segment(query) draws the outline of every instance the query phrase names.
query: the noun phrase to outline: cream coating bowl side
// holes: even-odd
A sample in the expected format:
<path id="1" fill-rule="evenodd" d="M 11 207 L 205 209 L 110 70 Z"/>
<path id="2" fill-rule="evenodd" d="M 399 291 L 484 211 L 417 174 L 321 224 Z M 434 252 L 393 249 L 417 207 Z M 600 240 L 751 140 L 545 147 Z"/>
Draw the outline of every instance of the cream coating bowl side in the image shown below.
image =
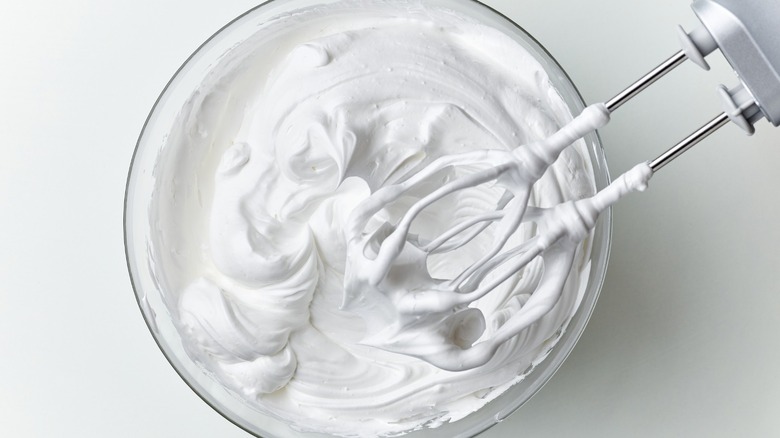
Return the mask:
<path id="1" fill-rule="evenodd" d="M 185 63 L 171 80 L 156 103 L 139 138 L 128 180 L 125 210 L 125 236 L 128 265 L 139 305 L 155 340 L 172 365 L 190 387 L 209 404 L 228 419 L 251 433 L 261 436 L 279 436 L 298 435 L 287 427 L 285 422 L 256 411 L 218 383 L 189 357 L 182 344 L 181 335 L 170 313 L 169 293 L 164 274 L 154 262 L 156 256 L 152 236 L 162 232 L 152 219 L 150 200 L 156 188 L 159 172 L 164 171 L 166 163 L 161 163 L 168 136 L 180 110 L 224 54 L 251 36 L 274 16 L 314 5 L 336 2 L 274 1 L 259 6 L 234 20 L 202 45 Z M 604 214 L 593 234 L 587 286 L 580 305 L 563 334 L 544 360 L 536 366 L 528 376 L 472 415 L 456 422 L 409 434 L 424 436 L 473 436 L 504 418 L 528 399 L 547 381 L 564 360 L 582 331 L 593 308 L 603 280 L 609 247 L 610 214 Z M 582 101 L 570 80 L 547 52 L 518 26 L 491 9 L 473 1 L 434 1 L 426 4 L 448 8 L 500 30 L 511 37 L 541 63 L 554 86 L 572 113 L 577 114 L 583 107 Z M 598 136 L 590 135 L 585 139 L 597 189 L 604 187 L 609 179 Z"/>

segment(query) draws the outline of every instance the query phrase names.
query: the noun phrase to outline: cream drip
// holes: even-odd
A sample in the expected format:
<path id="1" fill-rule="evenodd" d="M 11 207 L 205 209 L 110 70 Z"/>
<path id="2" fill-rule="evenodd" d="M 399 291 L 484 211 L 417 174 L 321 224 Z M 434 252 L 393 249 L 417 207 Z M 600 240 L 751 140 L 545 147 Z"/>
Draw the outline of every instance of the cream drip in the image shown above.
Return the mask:
<path id="1" fill-rule="evenodd" d="M 588 242 L 567 247 L 568 266 L 560 267 L 565 283 L 555 304 L 530 327 L 499 345 L 483 364 L 461 372 L 445 371 L 405 351 L 401 354 L 365 344 L 386 317 L 371 319 L 342 308 L 348 249 L 346 232 L 351 211 L 383 187 L 402 182 L 443 156 L 485 150 L 508 154 L 521 144 L 536 144 L 556 132 L 572 118 L 541 65 L 526 50 L 504 34 L 455 13 L 416 2 L 381 2 L 361 1 L 305 10 L 280 18 L 226 54 L 184 109 L 168 141 L 166 166 L 161 168 L 156 212 L 161 236 L 157 247 L 171 250 L 156 257 L 167 282 L 180 292 L 169 299 L 188 352 L 215 379 L 257 409 L 287 420 L 295 429 L 354 436 L 388 435 L 455 421 L 479 409 L 515 383 L 549 351 L 576 308 L 587 278 Z M 527 195 L 532 209 L 546 209 L 595 194 L 584 143 L 575 142 L 538 178 Z M 489 330 L 496 330 L 532 300 L 532 292 L 545 273 L 537 261 L 471 305 L 485 316 Z M 414 233 L 446 228 L 478 211 L 493 209 L 503 193 L 497 187 L 477 187 L 443 200 L 415 221 Z M 461 271 L 492 246 L 490 229 L 453 255 L 428 259 L 429 272 L 445 278 Z M 481 166 L 468 164 L 436 174 L 447 182 L 480 170 Z M 507 243 L 519 244 L 537 233 L 525 225 Z M 388 221 L 409 207 L 402 203 L 382 211 Z M 464 331 L 460 345 L 473 340 Z"/>

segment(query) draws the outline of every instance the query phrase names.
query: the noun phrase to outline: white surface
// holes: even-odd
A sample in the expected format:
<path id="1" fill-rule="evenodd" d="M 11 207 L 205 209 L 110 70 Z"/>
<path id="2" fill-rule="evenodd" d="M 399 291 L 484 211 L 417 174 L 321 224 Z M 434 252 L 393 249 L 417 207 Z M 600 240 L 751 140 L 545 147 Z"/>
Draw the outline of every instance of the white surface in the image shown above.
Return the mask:
<path id="1" fill-rule="evenodd" d="M 209 35 L 255 2 L 244 0 L 220 4 L 206 1 L 132 1 L 0 2 L 0 135 L 0 355 L 0 436 L 15 437 L 248 437 L 213 411 L 181 381 L 158 350 L 144 324 L 127 278 L 122 245 L 122 207 L 125 179 L 135 140 L 154 100 L 180 64 Z M 754 138 L 745 137 L 736 127 L 728 126 L 659 173 L 646 193 L 632 196 L 615 209 L 614 243 L 606 285 L 585 335 L 560 371 L 535 398 L 484 437 L 555 436 L 769 436 L 780 430 L 780 348 L 780 256 L 779 197 L 780 131 L 762 121 Z M 680 23 L 689 28 L 696 23 L 687 0 L 496 0 L 488 2 L 528 29 L 561 62 L 588 101 L 605 100 L 678 49 L 673 26 Z M 715 71 L 707 73 L 687 64 L 619 110 L 602 134 L 613 175 L 644 159 L 650 159 L 719 112 L 715 85 L 736 83 L 724 61 L 713 55 Z"/>

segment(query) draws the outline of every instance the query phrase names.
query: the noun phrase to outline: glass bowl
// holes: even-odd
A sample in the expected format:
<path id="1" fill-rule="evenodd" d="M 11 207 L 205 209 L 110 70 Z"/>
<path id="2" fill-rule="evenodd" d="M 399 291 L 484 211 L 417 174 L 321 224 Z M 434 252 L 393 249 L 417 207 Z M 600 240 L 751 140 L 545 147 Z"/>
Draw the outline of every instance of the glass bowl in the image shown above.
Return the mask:
<path id="1" fill-rule="evenodd" d="M 181 109 L 225 54 L 237 47 L 275 17 L 303 8 L 334 3 L 339 0 L 274 0 L 255 7 L 229 23 L 200 46 L 185 62 L 171 79 L 155 103 L 138 139 L 127 182 L 124 218 L 125 245 L 128 268 L 138 303 L 149 329 L 162 352 L 183 380 L 208 404 L 227 419 L 255 436 L 327 436 L 314 433 L 303 433 L 290 429 L 285 421 L 257 411 L 220 384 L 189 357 L 182 342 L 182 337 L 171 315 L 172 301 L 169 283 L 156 262 L 160 258 L 159 229 L 152 202 L 159 179 L 166 172 L 167 160 L 173 159 L 166 152 L 167 141 Z M 588 280 L 580 304 L 546 358 L 539 363 L 520 381 L 483 407 L 465 418 L 436 428 L 413 431 L 404 436 L 413 437 L 447 437 L 474 436 L 501 421 L 527 401 L 547 382 L 569 354 L 583 331 L 596 303 L 605 274 L 610 243 L 611 211 L 602 215 L 587 244 L 592 253 L 582 275 Z M 429 0 L 426 5 L 450 9 L 499 30 L 509 36 L 530 53 L 545 68 L 551 82 L 572 114 L 579 114 L 584 107 L 583 101 L 571 80 L 547 51 L 518 25 L 491 8 L 473 0 Z M 610 180 L 599 137 L 594 133 L 585 137 L 584 141 L 597 190 L 605 187 Z"/>

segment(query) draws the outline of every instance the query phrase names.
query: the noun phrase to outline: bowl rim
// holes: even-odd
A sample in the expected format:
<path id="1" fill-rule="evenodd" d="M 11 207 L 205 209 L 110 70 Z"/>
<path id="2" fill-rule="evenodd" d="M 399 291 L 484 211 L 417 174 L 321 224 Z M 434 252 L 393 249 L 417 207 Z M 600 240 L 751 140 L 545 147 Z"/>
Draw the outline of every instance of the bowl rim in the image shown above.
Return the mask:
<path id="1" fill-rule="evenodd" d="M 138 306 L 148 330 L 157 346 L 169 364 L 185 384 L 203 401 L 226 420 L 253 436 L 262 437 L 261 432 L 254 430 L 234 413 L 219 405 L 205 388 L 198 388 L 185 373 L 174 354 L 157 334 L 154 311 L 145 304 L 145 292 L 139 283 L 134 263 L 135 250 L 130 240 L 130 231 L 133 183 L 138 172 L 136 164 L 148 129 L 158 109 L 181 74 L 221 35 L 240 21 L 273 4 L 283 3 L 288 0 L 266 0 L 238 15 L 219 28 L 190 53 L 172 75 L 157 97 L 144 122 L 134 146 L 126 179 L 123 203 L 123 239 L 125 259 L 132 289 Z M 566 345 L 559 345 L 563 342 L 562 335 L 548 353 L 557 355 L 553 358 L 547 356 L 541 361 L 548 368 L 544 378 L 538 379 L 524 399 L 496 415 L 490 424 L 474 427 L 457 436 L 475 436 L 493 427 L 526 403 L 545 386 L 570 354 L 584 331 L 593 313 L 604 283 L 611 251 L 612 233 L 612 210 L 610 206 L 599 218 L 601 236 L 599 259 L 595 261 L 598 266 L 591 267 L 591 276 L 595 273 L 597 278 L 588 278 L 588 287 L 592 289 L 591 295 L 584 297 L 567 324 L 566 333 L 573 333 L 566 341 Z M 514 27 L 561 76 L 561 80 L 571 88 L 570 96 L 575 102 L 570 102 L 561 96 L 570 110 L 585 108 L 585 102 L 574 81 L 551 53 L 528 31 L 505 14 L 479 0 L 438 0 L 438 3 L 451 3 L 472 4 L 487 11 Z M 596 181 L 597 189 L 610 183 L 610 176 L 601 137 L 597 131 L 585 136 L 595 179 L 602 177 L 602 181 Z M 336 3 L 343 0 L 322 0 L 323 3 Z M 451 423 L 457 424 L 475 414 L 471 413 L 463 419 Z M 493 400 L 475 412 L 477 412 L 497 401 Z M 404 436 L 412 436 L 420 431 L 412 431 Z M 584 300 L 589 297 L 590 304 L 586 306 Z M 572 103 L 581 108 L 571 108 Z"/>

